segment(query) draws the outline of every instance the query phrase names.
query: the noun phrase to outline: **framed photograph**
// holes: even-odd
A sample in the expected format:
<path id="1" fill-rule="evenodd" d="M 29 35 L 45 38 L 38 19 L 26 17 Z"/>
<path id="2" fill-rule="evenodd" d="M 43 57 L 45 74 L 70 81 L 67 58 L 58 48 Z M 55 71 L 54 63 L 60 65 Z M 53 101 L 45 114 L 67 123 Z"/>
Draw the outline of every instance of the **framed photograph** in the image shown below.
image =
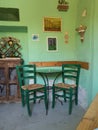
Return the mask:
<path id="1" fill-rule="evenodd" d="M 57 51 L 58 50 L 57 41 L 57 37 L 47 37 L 47 50 L 53 52 Z"/>
<path id="2" fill-rule="evenodd" d="M 39 34 L 32 34 L 32 41 L 39 41 Z"/>
<path id="3" fill-rule="evenodd" d="M 44 27 L 44 31 L 52 31 L 61 32 L 61 18 L 54 18 L 48 17 L 44 17 L 44 25 L 43 23 Z"/>

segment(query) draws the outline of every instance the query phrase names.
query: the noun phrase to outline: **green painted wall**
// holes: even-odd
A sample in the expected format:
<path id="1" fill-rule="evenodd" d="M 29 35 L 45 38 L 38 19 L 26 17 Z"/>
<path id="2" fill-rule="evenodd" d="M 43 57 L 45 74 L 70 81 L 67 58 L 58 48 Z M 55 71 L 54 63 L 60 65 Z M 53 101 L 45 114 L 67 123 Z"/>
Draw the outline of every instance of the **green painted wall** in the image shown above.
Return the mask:
<path id="1" fill-rule="evenodd" d="M 93 38 L 92 42 L 93 46 L 92 61 L 92 67 L 93 65 L 92 69 L 93 81 L 92 85 L 92 89 L 93 91 L 92 90 L 93 98 L 97 92 L 98 94 L 98 81 L 97 83 L 98 79 L 97 77 L 98 73 L 98 60 L 97 62 L 98 54 L 98 10 L 97 6 L 98 2 L 97 0 L 94 0 L 94 7 L 93 11 L 94 9 L 93 22 Z"/>
<path id="2" fill-rule="evenodd" d="M 98 66 L 97 58 L 98 50 L 98 42 L 97 44 L 98 38 L 97 32 L 98 30 L 98 12 L 97 14 L 98 10 L 97 5 L 98 5 L 98 1 L 96 0 L 90 1 L 92 0 L 82 0 L 82 1 L 81 5 L 79 0 L 78 4 L 79 8 L 78 7 L 77 21 L 76 25 L 79 26 L 81 24 L 83 24 L 87 26 L 87 30 L 85 34 L 85 39 L 83 43 L 82 44 L 79 40 L 79 35 L 78 37 L 76 33 L 77 53 L 77 59 L 81 60 L 82 61 L 88 61 L 90 66 L 90 67 L 89 71 L 85 72 L 82 71 L 83 75 L 81 76 L 83 76 L 81 82 L 81 86 L 83 86 L 87 92 L 88 99 L 88 103 L 92 103 L 91 102 L 95 96 L 98 92 L 98 82 L 97 84 Z M 87 16 L 83 18 L 81 15 L 83 10 L 84 9 L 86 8 L 87 10 Z"/>
<path id="3" fill-rule="evenodd" d="M 81 75 L 82 75 L 80 80 L 80 84 L 82 87 L 86 92 L 87 96 L 87 100 L 88 104 L 90 104 L 92 99 L 92 80 L 90 79 L 94 78 L 92 76 L 92 50 L 93 46 L 92 44 L 93 34 L 92 36 L 93 32 L 93 18 L 92 20 L 93 16 L 93 12 L 94 14 L 93 7 L 93 2 L 89 0 L 82 0 L 81 5 L 79 0 L 78 2 L 78 11 L 77 15 L 76 28 L 80 26 L 81 24 L 87 26 L 87 29 L 84 35 L 84 40 L 82 43 L 80 40 L 80 36 L 76 31 L 76 41 L 77 45 L 76 43 L 77 53 L 77 59 L 81 61 L 85 61 L 89 62 L 89 67 L 90 65 L 89 71 L 83 70 L 81 71 Z M 88 14 L 84 17 L 83 18 L 82 14 L 85 9 L 86 9 L 87 13 Z"/>
<path id="4" fill-rule="evenodd" d="M 23 58 L 24 58 L 26 62 L 31 61 L 51 61 L 56 60 L 54 61 L 63 60 L 76 60 L 75 37 L 75 31 L 76 13 L 77 1 L 69 0 L 69 4 L 70 6 L 68 12 L 59 12 L 57 9 L 58 0 L 45 0 L 41 1 L 33 0 L 34 1 L 30 0 L 27 3 L 22 0 L 21 1 L 19 0 L 9 0 L 9 2 L 6 2 L 6 0 L 0 1 L 0 6 L 3 7 L 12 7 L 19 8 L 20 14 L 20 21 L 18 22 L 14 22 L 0 21 L 0 25 L 6 25 L 27 26 L 28 28 L 28 30 L 27 35 L 23 33 L 19 34 L 19 35 L 14 32 L 9 34 L 7 33 L 3 33 L 3 35 L 9 35 L 14 36 L 21 39 L 21 44 L 23 45 L 23 49 L 26 51 L 23 51 Z M 60 32 L 44 32 L 43 29 L 43 18 L 45 17 L 60 17 L 62 20 L 62 31 Z M 55 37 L 55 36 L 57 37 L 58 45 L 58 51 L 56 52 L 48 52 L 47 49 L 47 40 L 45 39 L 50 36 Z M 69 43 L 67 44 L 65 44 L 64 39 L 65 32 L 68 32 L 69 36 Z M 39 41 L 32 41 L 32 34 L 39 34 Z M 1 37 L 2 35 L 2 33 L 0 33 Z"/>

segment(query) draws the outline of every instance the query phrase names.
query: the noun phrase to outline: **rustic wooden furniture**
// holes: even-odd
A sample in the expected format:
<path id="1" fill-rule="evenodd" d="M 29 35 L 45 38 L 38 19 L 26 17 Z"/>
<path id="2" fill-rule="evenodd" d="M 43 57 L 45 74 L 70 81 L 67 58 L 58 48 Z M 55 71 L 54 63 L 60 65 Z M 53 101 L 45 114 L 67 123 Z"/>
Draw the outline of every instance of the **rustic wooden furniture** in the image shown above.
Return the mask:
<path id="1" fill-rule="evenodd" d="M 75 130 L 93 130 L 97 128 L 98 128 L 98 94 L 97 94 L 94 99 L 90 106 L 85 114 L 77 127 L 77 129 Z"/>
<path id="2" fill-rule="evenodd" d="M 11 101 L 15 101 L 19 100 L 20 96 L 19 88 L 16 73 L 14 76 L 13 73 L 13 69 L 15 72 L 15 69 L 16 65 L 20 65 L 21 63 L 21 59 L 19 58 L 1 58 L 0 61 L 0 102 Z M 12 77 L 11 75 L 12 73 Z"/>

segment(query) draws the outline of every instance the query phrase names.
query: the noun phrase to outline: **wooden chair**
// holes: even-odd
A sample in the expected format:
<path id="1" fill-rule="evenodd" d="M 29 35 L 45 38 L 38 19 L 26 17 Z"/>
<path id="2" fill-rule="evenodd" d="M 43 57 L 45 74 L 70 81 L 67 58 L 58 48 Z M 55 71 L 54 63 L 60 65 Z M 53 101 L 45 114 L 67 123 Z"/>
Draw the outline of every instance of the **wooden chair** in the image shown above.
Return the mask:
<path id="1" fill-rule="evenodd" d="M 80 70 L 81 66 L 78 64 L 63 64 L 62 67 L 62 82 L 60 83 L 56 83 L 56 80 L 55 83 L 53 85 L 52 91 L 53 89 L 52 94 L 53 99 L 52 102 L 52 108 L 56 107 L 55 106 L 55 101 L 56 97 L 58 99 L 63 98 L 66 103 L 66 99 L 69 99 L 69 114 L 73 113 L 72 112 L 72 106 L 73 98 L 75 99 L 75 103 L 77 106 L 78 102 L 78 90 L 79 80 Z"/>
<path id="2" fill-rule="evenodd" d="M 40 84 L 37 84 L 37 79 L 36 70 L 36 66 L 34 65 L 22 65 L 20 66 L 16 66 L 16 70 L 18 77 L 19 84 L 21 92 L 21 96 L 22 106 L 26 106 L 24 105 L 27 104 L 27 108 L 29 116 L 33 115 L 32 114 L 32 112 L 30 106 L 30 102 L 33 101 L 35 103 L 37 99 L 44 99 L 46 111 L 46 115 L 47 114 L 48 108 L 47 91 L 45 83 L 44 85 Z M 30 84 L 30 80 L 34 81 L 32 82 L 34 83 Z M 41 95 L 38 94 L 38 92 L 41 92 Z"/>

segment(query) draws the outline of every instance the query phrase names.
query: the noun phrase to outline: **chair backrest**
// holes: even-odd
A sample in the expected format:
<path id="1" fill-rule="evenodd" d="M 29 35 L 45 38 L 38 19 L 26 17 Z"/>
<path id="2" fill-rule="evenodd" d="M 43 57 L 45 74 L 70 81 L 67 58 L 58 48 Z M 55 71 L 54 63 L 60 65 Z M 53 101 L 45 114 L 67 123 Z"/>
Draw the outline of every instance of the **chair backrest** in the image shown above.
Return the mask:
<path id="1" fill-rule="evenodd" d="M 77 88 L 79 83 L 80 71 L 81 65 L 77 64 L 63 64 L 62 67 L 62 79 L 64 83 L 76 84 Z"/>
<path id="2" fill-rule="evenodd" d="M 36 83 L 36 66 L 35 65 L 20 65 L 20 66 L 16 66 L 17 77 L 18 76 L 18 82 L 19 82 L 19 86 L 21 87 L 22 86 L 27 84 L 30 84 L 30 82 L 32 81 L 33 83 Z M 30 80 L 31 80 L 31 81 Z"/>

